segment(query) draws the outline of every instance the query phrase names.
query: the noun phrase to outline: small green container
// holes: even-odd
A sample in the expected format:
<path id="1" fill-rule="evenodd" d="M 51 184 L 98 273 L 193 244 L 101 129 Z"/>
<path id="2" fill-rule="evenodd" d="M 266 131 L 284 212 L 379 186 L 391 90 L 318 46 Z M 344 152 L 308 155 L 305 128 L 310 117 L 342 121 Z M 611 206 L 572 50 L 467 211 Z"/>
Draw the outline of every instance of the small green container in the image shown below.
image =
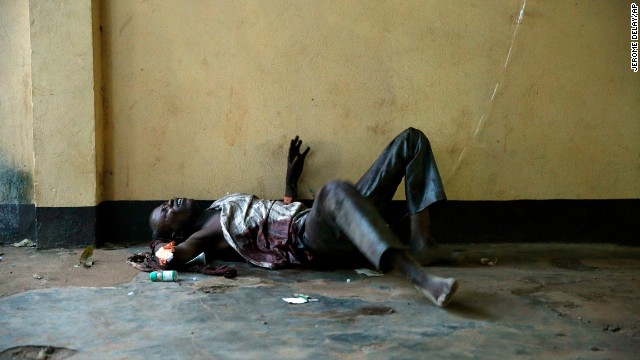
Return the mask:
<path id="1" fill-rule="evenodd" d="M 178 277 L 177 271 L 173 270 L 167 270 L 163 271 L 155 271 L 150 273 L 150 280 L 154 282 L 173 282 L 177 281 Z"/>

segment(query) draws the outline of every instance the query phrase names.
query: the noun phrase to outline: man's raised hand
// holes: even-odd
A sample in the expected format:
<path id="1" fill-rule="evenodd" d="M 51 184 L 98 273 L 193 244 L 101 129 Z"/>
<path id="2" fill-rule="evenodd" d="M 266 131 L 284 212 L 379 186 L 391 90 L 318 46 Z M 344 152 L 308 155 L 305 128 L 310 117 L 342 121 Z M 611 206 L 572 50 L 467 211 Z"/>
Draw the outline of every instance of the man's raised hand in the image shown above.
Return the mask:
<path id="1" fill-rule="evenodd" d="M 302 142 L 297 135 L 294 139 L 291 140 L 289 150 L 288 156 L 286 180 L 285 199 L 294 200 L 297 198 L 297 187 L 298 181 L 302 173 L 306 156 L 310 152 L 310 147 L 307 147 L 301 154 L 300 149 Z"/>

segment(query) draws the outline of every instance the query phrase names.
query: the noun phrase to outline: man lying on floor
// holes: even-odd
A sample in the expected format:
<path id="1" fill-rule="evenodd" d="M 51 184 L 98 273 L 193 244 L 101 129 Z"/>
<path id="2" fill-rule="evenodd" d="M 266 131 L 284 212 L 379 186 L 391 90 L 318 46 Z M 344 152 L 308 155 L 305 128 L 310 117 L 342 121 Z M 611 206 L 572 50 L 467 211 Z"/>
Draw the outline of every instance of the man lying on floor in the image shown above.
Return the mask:
<path id="1" fill-rule="evenodd" d="M 436 244 L 431 239 L 428 206 L 446 197 L 429 141 L 421 131 L 409 128 L 395 137 L 365 174 L 355 185 L 342 181 L 332 181 L 324 185 L 318 192 L 311 209 L 296 201 L 298 180 L 301 175 L 305 158 L 310 149 L 300 152 L 301 141 L 297 137 L 290 142 L 284 201 L 263 200 L 247 194 L 234 194 L 223 197 L 204 210 L 198 207 L 193 200 L 181 198 L 172 199 L 155 208 L 150 216 L 150 226 L 153 232 L 153 240 L 149 246 L 163 269 L 180 269 L 204 252 L 208 260 L 231 249 L 251 264 L 271 269 L 299 266 L 311 267 L 337 263 L 357 251 L 379 270 L 386 271 L 397 268 L 432 302 L 442 307 L 447 305 L 458 286 L 456 279 L 436 277 L 425 272 L 417 260 L 428 262 Z M 411 227 L 409 249 L 402 244 L 383 219 L 380 211 L 389 205 L 403 177 Z"/>

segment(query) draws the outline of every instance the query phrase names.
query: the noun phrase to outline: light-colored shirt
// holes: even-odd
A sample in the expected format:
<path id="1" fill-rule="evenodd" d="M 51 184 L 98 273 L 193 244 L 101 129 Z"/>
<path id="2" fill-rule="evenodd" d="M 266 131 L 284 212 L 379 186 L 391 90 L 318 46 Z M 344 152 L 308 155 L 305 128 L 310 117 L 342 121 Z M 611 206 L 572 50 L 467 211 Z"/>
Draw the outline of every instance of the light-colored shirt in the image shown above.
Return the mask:
<path id="1" fill-rule="evenodd" d="M 311 257 L 310 252 L 305 249 L 298 234 L 309 211 L 304 204 L 297 202 L 286 204 L 281 201 L 265 200 L 246 194 L 229 194 L 216 201 L 209 207 L 220 211 L 220 219 L 225 240 L 245 259 L 256 266 L 272 269 L 309 263 Z"/>

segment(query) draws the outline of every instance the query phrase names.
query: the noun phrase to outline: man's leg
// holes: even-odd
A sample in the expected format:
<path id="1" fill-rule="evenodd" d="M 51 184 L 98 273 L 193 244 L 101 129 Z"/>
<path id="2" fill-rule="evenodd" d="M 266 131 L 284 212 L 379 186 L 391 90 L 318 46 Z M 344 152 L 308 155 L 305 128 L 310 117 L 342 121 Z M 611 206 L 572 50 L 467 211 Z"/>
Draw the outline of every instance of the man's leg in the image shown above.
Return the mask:
<path id="1" fill-rule="evenodd" d="M 403 177 L 405 178 L 405 192 L 409 211 L 411 228 L 410 237 L 410 251 L 423 265 L 439 260 L 452 260 L 452 254 L 438 247 L 431 234 L 431 230 L 429 214 L 427 207 L 437 201 L 446 199 L 445 193 L 432 150 L 428 139 L 421 131 L 413 128 L 408 128 L 393 139 L 370 168 L 356 184 L 356 188 L 363 196 L 371 201 L 379 209 L 383 209 L 389 204 Z"/>
<path id="2" fill-rule="evenodd" d="M 427 274 L 413 258 L 409 255 L 395 235 L 388 227 L 375 207 L 367 200 L 362 197 L 352 184 L 344 182 L 335 181 L 327 184 L 321 188 L 317 195 L 312 208 L 305 221 L 305 233 L 303 242 L 317 256 L 327 258 L 336 257 L 335 252 L 349 250 L 341 240 L 345 237 L 378 269 L 396 268 L 405 275 L 427 297 L 439 306 L 445 306 L 457 288 L 457 282 L 453 278 L 446 279 Z"/>
<path id="3" fill-rule="evenodd" d="M 428 209 L 425 209 L 415 214 L 411 215 L 410 220 L 410 251 L 412 255 L 420 264 L 425 265 L 436 263 L 447 263 L 456 262 L 464 258 L 463 252 L 457 251 L 452 251 L 445 247 L 440 246 L 434 239 L 431 234 L 430 219 Z"/>
<path id="4" fill-rule="evenodd" d="M 458 287 L 458 282 L 453 278 L 443 278 L 429 274 L 423 270 L 420 264 L 405 251 L 399 251 L 391 248 L 385 256 L 391 264 L 391 267 L 397 269 L 406 276 L 416 287 L 425 296 L 435 304 L 441 307 L 448 305 L 453 295 L 456 291 Z"/>

